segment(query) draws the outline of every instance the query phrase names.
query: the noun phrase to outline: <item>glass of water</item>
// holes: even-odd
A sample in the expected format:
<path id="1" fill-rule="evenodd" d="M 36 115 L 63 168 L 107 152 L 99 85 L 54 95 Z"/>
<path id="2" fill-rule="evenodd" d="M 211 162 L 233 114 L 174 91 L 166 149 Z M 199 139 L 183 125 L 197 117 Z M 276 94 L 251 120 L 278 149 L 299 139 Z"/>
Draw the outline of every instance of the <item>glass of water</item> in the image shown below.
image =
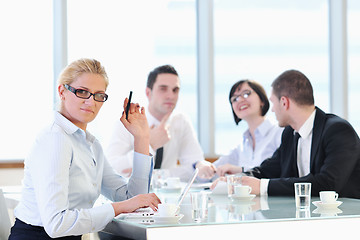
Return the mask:
<path id="1" fill-rule="evenodd" d="M 311 183 L 294 183 L 295 191 L 295 196 L 296 208 L 301 209 L 305 209 L 310 208 L 311 196 Z"/>
<path id="2" fill-rule="evenodd" d="M 192 213 L 193 220 L 196 222 L 201 222 L 205 220 L 207 218 L 208 208 L 209 197 L 207 192 L 191 192 L 190 195 L 191 197 Z"/>
<path id="3" fill-rule="evenodd" d="M 228 192 L 228 197 L 232 197 L 233 194 L 235 194 L 235 186 L 241 185 L 242 181 L 241 182 L 243 174 L 241 173 L 238 174 L 228 175 L 227 174 L 225 175 L 226 177 Z"/>

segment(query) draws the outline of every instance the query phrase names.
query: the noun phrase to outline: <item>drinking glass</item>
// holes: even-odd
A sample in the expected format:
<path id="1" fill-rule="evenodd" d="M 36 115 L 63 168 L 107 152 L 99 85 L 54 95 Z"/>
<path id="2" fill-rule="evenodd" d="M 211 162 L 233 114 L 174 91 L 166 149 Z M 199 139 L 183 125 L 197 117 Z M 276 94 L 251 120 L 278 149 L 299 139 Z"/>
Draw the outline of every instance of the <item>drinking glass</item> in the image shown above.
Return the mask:
<path id="1" fill-rule="evenodd" d="M 311 183 L 296 183 L 294 184 L 295 190 L 295 196 L 296 208 L 298 208 L 303 209 L 310 208 L 311 194 Z"/>
<path id="2" fill-rule="evenodd" d="M 244 174 L 236 174 L 232 175 L 226 175 L 227 186 L 228 190 L 228 197 L 231 197 L 234 193 L 235 195 L 235 186 L 237 186 L 241 185 L 241 179 L 243 175 Z"/>
<path id="3" fill-rule="evenodd" d="M 191 192 L 190 195 L 191 196 L 192 212 L 193 220 L 197 222 L 200 222 L 207 218 L 208 204 L 209 197 L 207 192 Z"/>

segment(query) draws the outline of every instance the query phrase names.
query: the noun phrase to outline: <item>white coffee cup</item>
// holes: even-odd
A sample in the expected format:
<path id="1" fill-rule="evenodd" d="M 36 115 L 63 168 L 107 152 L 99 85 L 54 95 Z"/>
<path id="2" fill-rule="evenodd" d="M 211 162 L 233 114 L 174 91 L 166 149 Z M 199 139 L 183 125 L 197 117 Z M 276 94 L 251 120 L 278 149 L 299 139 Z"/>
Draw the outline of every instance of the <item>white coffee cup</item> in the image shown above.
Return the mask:
<path id="1" fill-rule="evenodd" d="M 252 190 L 253 189 L 249 186 L 238 185 L 234 187 L 234 192 L 236 196 L 245 197 L 249 196 Z"/>
<path id="2" fill-rule="evenodd" d="M 320 199 L 322 203 L 332 203 L 336 202 L 336 201 L 338 198 L 338 193 L 337 193 L 334 191 L 320 191 L 319 196 L 320 194 Z"/>
<path id="3" fill-rule="evenodd" d="M 158 212 L 161 217 L 172 217 L 176 215 L 178 210 L 178 208 L 176 204 L 172 203 L 162 203 L 158 205 Z"/>
<path id="4" fill-rule="evenodd" d="M 166 187 L 171 188 L 179 188 L 180 186 L 180 178 L 178 177 L 171 177 L 167 178 L 165 182 L 166 182 Z"/>

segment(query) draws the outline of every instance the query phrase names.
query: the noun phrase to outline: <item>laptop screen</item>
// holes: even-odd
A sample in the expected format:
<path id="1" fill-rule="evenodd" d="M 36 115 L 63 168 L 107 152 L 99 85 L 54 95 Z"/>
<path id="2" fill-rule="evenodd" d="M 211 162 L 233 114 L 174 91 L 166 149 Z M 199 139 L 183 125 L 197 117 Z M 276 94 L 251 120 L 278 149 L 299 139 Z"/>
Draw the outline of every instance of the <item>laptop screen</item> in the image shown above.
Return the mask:
<path id="1" fill-rule="evenodd" d="M 196 178 L 198 174 L 199 170 L 200 169 L 196 168 L 192 176 L 186 185 L 178 199 L 177 207 L 178 206 L 180 206 L 185 197 L 191 186 Z"/>
<path id="2" fill-rule="evenodd" d="M 125 216 L 128 218 L 150 217 L 150 216 L 154 215 L 154 211 L 149 207 L 144 207 L 146 208 L 140 208 L 130 213 L 123 213 L 119 215 L 116 217 L 114 218 L 119 218 Z M 192 176 L 181 193 L 179 197 L 177 202 L 177 206 L 180 206 L 184 199 L 187 193 L 192 185 L 198 174 L 199 170 L 200 169 L 195 169 Z"/>

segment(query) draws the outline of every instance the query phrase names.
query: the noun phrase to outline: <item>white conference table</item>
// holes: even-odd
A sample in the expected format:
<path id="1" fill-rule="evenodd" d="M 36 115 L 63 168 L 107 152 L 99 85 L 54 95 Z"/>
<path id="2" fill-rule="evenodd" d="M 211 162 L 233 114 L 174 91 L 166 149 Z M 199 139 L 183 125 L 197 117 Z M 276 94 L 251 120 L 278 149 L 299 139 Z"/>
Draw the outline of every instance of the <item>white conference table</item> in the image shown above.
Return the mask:
<path id="1" fill-rule="evenodd" d="M 196 222 L 192 219 L 190 198 L 189 193 L 181 207 L 179 212 L 185 216 L 177 223 L 162 223 L 158 224 L 147 219 L 145 224 L 141 222 L 145 219 L 136 219 L 116 218 L 110 223 L 106 227 L 103 232 L 109 233 L 113 235 L 134 239 L 192 239 L 196 238 L 207 239 L 244 239 L 248 238 L 257 239 L 341 239 L 348 237 L 360 236 L 360 200 L 356 199 L 342 198 L 337 200 L 343 202 L 338 208 L 326 209 L 321 209 L 312 204 L 308 211 L 297 211 L 295 205 L 294 197 L 257 197 L 250 201 L 233 201 L 225 195 L 215 195 L 209 194 L 209 202 L 207 218 L 200 222 Z M 177 199 L 179 193 L 166 193 L 156 192 L 162 201 L 168 201 L 172 199 Z M 312 197 L 312 201 L 318 201 L 319 197 Z"/>
<path id="2" fill-rule="evenodd" d="M 141 219 L 131 221 L 120 218 L 116 218 L 106 226 L 103 232 L 111 234 L 113 239 L 124 237 L 132 239 L 168 239 L 172 240 L 181 239 L 189 240 L 201 237 L 201 239 L 257 239 L 299 239 L 304 240 L 304 238 L 313 239 L 348 239 L 353 238 L 358 239 L 360 235 L 360 199 L 341 198 L 337 199 L 343 203 L 338 208 L 327 210 L 322 210 L 311 204 L 311 208 L 307 211 L 297 211 L 295 207 L 295 202 L 294 197 L 257 197 L 250 201 L 233 201 L 225 195 L 217 195 L 209 194 L 208 217 L 201 222 L 195 222 L 192 218 L 190 197 L 188 193 L 180 209 L 180 213 L 185 216 L 177 223 L 164 223 L 158 224 L 154 222 L 146 223 L 141 223 Z M 14 208 L 21 195 L 19 186 L 3 188 L 6 197 L 10 202 L 11 208 Z M 179 192 L 174 193 L 156 192 L 163 202 L 172 202 L 176 200 L 180 194 Z M 312 197 L 312 201 L 318 201 L 319 197 Z M 198 189 L 193 189 L 189 191 L 198 191 Z"/>

